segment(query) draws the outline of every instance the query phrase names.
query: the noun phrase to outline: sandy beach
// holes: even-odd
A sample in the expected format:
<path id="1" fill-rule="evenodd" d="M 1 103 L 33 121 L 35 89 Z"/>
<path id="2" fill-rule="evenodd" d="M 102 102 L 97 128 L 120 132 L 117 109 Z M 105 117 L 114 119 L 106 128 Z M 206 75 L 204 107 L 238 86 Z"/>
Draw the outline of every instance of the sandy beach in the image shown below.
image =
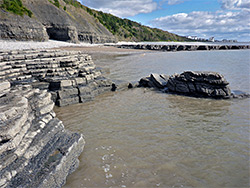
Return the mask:
<path id="1" fill-rule="evenodd" d="M 91 54 L 102 53 L 108 54 L 109 53 L 115 54 L 126 53 L 136 53 L 149 52 L 151 51 L 146 50 L 126 49 L 118 48 L 111 46 L 106 46 L 103 44 L 97 44 L 81 43 L 77 44 L 66 42 L 51 40 L 45 42 L 25 41 L 16 41 L 0 40 L 0 51 L 11 50 L 17 50 L 38 49 L 57 49 L 75 51 L 84 51 Z"/>

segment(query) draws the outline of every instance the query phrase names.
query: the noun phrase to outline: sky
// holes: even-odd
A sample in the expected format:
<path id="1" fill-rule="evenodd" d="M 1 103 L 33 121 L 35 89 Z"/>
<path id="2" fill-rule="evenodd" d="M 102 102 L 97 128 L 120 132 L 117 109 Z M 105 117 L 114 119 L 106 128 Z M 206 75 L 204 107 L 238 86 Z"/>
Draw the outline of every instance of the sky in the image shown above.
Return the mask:
<path id="1" fill-rule="evenodd" d="M 158 28 L 183 36 L 195 36 L 202 38 L 209 39 L 211 36 L 218 40 L 226 39 L 237 40 L 243 42 L 250 41 L 250 0 L 79 0 L 82 4 L 94 9 L 115 15 L 121 18 L 126 18 L 154 28 Z"/>

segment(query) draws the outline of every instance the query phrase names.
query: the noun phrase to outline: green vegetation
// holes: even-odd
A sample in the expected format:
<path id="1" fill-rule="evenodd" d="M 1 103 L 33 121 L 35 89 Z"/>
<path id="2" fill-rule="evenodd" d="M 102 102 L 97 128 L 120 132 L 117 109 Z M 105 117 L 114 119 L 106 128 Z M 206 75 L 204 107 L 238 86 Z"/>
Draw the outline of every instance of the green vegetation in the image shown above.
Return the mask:
<path id="1" fill-rule="evenodd" d="M 71 5 L 77 8 L 83 8 L 83 5 L 79 2 L 76 0 L 63 0 L 66 4 Z M 48 1 L 57 7 L 60 8 L 61 4 L 60 6 L 59 0 L 48 0 Z M 63 8 L 66 12 L 66 8 L 67 9 L 65 5 Z"/>
<path id="2" fill-rule="evenodd" d="M 91 15 L 95 17 L 97 21 L 101 23 L 103 25 L 114 35 L 120 40 L 131 41 L 137 41 L 135 42 L 142 41 L 193 41 L 185 37 L 182 37 L 156 28 L 152 28 L 145 26 L 142 25 L 136 22 L 126 19 L 122 19 L 113 15 L 99 11 L 94 10 L 84 6 L 78 1 L 76 0 L 63 0 L 67 5 L 71 5 L 77 8 L 80 8 L 86 11 Z M 47 0 L 59 8 L 60 4 L 58 0 Z M 63 8 L 68 14 L 72 16 L 65 6 Z"/>
<path id="3" fill-rule="evenodd" d="M 62 0 L 67 4 L 72 5 L 77 8 L 79 8 L 77 7 L 83 8 L 83 5 L 79 2 L 76 0 Z"/>
<path id="4" fill-rule="evenodd" d="M 113 15 L 94 10 L 87 7 L 85 7 L 86 10 L 89 14 L 93 16 L 101 23 L 113 34 L 118 37 L 119 40 L 136 41 L 192 41 L 184 37 L 182 37 L 156 28 L 152 28 L 145 26 L 142 25 L 136 22 L 126 19 L 122 19 Z"/>
<path id="5" fill-rule="evenodd" d="M 51 1 L 53 0 L 48 0 L 48 1 L 57 7 L 60 8 L 60 4 L 58 0 L 55 0 Z"/>
<path id="6" fill-rule="evenodd" d="M 2 5 L 1 3 L 0 8 L 2 8 L 7 11 L 22 16 L 25 14 L 29 16 L 30 17 L 32 17 L 32 13 L 33 14 L 30 10 L 23 6 L 22 1 L 20 0 L 3 0 Z"/>
<path id="7" fill-rule="evenodd" d="M 54 0 L 54 5 L 59 8 L 60 8 L 60 4 L 58 0 Z"/>

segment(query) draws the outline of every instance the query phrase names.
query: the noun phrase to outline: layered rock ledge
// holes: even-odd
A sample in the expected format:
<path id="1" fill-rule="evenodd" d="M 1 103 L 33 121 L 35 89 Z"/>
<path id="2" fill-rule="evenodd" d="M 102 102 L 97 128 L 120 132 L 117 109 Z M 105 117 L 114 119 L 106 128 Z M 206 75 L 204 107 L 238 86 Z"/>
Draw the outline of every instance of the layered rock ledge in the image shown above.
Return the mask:
<path id="1" fill-rule="evenodd" d="M 223 75 L 215 72 L 195 71 L 186 71 L 180 74 L 175 74 L 171 76 L 166 75 L 152 74 L 150 76 L 143 78 L 139 81 L 139 87 L 150 87 L 158 89 L 168 93 L 172 93 L 196 97 L 203 97 L 219 99 L 241 98 L 245 98 L 250 97 L 250 95 L 246 93 L 236 94 L 231 93 L 231 89 L 229 88 L 229 84 L 226 80 Z"/>
<path id="2" fill-rule="evenodd" d="M 77 167 L 79 162 L 78 157 L 81 153 L 85 144 L 83 136 L 79 134 L 70 132 L 65 130 L 62 122 L 57 118 L 53 110 L 54 105 L 63 106 L 87 101 L 104 92 L 113 90 L 118 87 L 109 80 L 102 76 L 101 70 L 97 70 L 90 56 L 81 52 L 76 51 L 44 50 L 24 50 L 20 51 L 1 51 L 0 54 L 0 156 L 0 188 L 23 187 L 61 187 L 65 182 L 67 175 L 73 172 Z"/>
<path id="3" fill-rule="evenodd" d="M 199 44 L 195 45 L 194 44 L 190 45 L 188 44 L 178 45 L 166 45 L 148 44 L 117 44 L 112 46 L 115 46 L 113 47 L 128 49 L 137 49 L 146 50 L 165 51 L 188 51 L 215 50 L 233 50 L 250 49 L 250 45 L 249 44 L 243 45 L 234 44 L 230 45 L 214 44 L 208 45 L 210 44 L 204 45 Z"/>
<path id="4" fill-rule="evenodd" d="M 73 172 L 77 167 L 79 162 L 78 157 L 82 151 L 85 143 L 82 135 L 69 132 L 65 130 L 63 124 L 56 116 L 53 110 L 54 104 L 51 98 L 51 94 L 45 90 L 33 89 L 31 85 L 16 86 L 10 88 L 10 83 L 5 81 L 0 83 L 0 158 L 0 188 L 11 187 L 61 187 L 65 182 L 67 175 Z"/>
<path id="5" fill-rule="evenodd" d="M 101 71 L 97 69 L 90 56 L 82 52 L 78 51 L 43 50 L 23 50 L 19 51 L 4 51 L 0 52 L 0 80 L 6 80 L 10 81 L 12 85 L 28 84 L 35 88 L 46 89 L 51 93 L 52 99 L 58 106 L 62 106 L 84 102 L 93 98 L 97 95 L 106 91 L 110 91 L 112 86 L 112 82 L 102 76 Z"/>

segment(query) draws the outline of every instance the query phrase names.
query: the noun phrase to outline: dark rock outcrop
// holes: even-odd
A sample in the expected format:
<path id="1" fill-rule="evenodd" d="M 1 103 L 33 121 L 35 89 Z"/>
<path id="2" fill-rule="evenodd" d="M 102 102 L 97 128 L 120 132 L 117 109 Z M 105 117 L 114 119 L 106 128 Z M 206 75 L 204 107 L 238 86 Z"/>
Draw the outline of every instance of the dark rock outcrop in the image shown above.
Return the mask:
<path id="1" fill-rule="evenodd" d="M 187 95 L 206 97 L 217 98 L 229 98 L 231 94 L 230 87 L 229 89 L 228 83 L 223 76 L 218 73 L 212 72 L 203 72 L 187 71 L 179 75 L 174 75 L 169 78 L 167 85 L 168 89 L 170 92 L 186 94 Z"/>
<path id="2" fill-rule="evenodd" d="M 205 97 L 218 99 L 241 98 L 245 98 L 250 97 L 250 95 L 245 93 L 241 93 L 239 94 L 235 93 L 231 93 L 229 86 L 229 84 L 221 74 L 215 72 L 187 71 L 181 74 L 177 74 L 170 76 L 164 75 L 152 74 L 148 77 L 142 78 L 139 82 L 139 87 L 152 87 L 163 91 L 168 93 L 172 93 L 190 96 L 199 97 Z"/>
<path id="3" fill-rule="evenodd" d="M 153 82 L 154 86 L 155 85 L 159 88 L 163 88 L 167 86 L 167 78 L 164 76 L 163 76 L 156 74 L 151 74 L 151 76 L 150 77 Z"/>
<path id="4" fill-rule="evenodd" d="M 148 77 L 142 78 L 139 82 L 139 87 L 152 87 L 162 89 L 167 87 L 167 83 L 169 78 L 169 76 L 165 75 L 161 75 L 153 73 L 154 74 L 152 74 Z"/>
<path id="5" fill-rule="evenodd" d="M 250 45 L 248 44 L 236 44 L 232 43 L 232 45 L 223 45 L 219 43 L 218 44 L 214 43 L 210 45 L 209 44 L 205 45 L 163 45 L 145 44 L 124 44 L 120 45 L 120 44 L 111 45 L 118 48 L 131 49 L 151 50 L 158 51 L 170 51 L 174 52 L 179 51 L 185 51 L 208 50 L 235 50 L 250 49 Z"/>

